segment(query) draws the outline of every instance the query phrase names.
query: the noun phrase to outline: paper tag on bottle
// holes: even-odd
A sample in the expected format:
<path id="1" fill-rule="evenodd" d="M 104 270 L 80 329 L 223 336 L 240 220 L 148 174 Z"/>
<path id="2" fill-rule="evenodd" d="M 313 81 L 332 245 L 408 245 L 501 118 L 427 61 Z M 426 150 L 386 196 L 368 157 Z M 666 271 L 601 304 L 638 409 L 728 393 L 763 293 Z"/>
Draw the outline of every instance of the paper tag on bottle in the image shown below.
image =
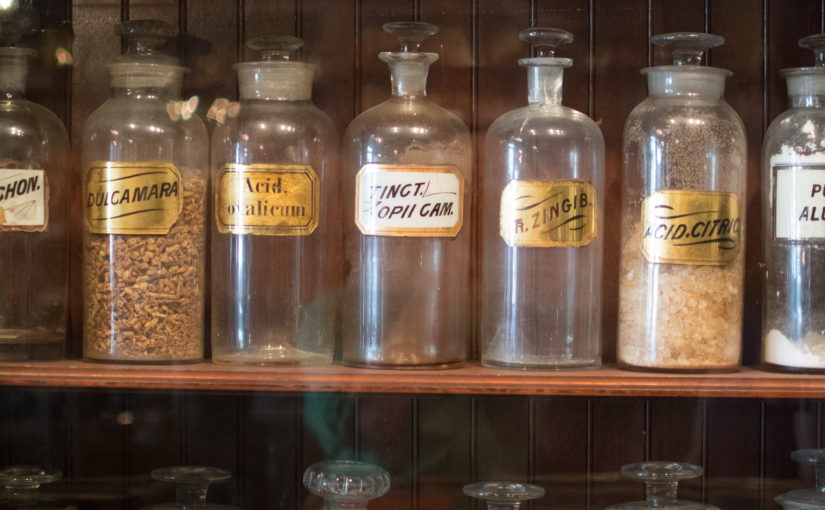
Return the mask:
<path id="1" fill-rule="evenodd" d="M 16 231 L 39 232 L 45 231 L 48 219 L 48 200 L 46 176 L 44 170 L 2 168 L 0 172 L 0 232 L 7 231 Z"/>
<path id="2" fill-rule="evenodd" d="M 222 233 L 287 236 L 310 235 L 318 227 L 319 217 L 320 188 L 317 175 L 312 167 L 303 165 L 283 165 L 261 164 L 245 165 L 227 164 L 221 172 L 215 186 L 215 211 L 218 231 Z"/>
<path id="3" fill-rule="evenodd" d="M 649 262 L 697 265 L 724 265 L 735 259 L 741 244 L 742 223 L 739 214 L 738 198 L 734 193 L 705 191 L 666 190 L 655 193 L 644 199 L 642 217 L 643 225 L 641 247 L 643 253 Z"/>
<path id="4" fill-rule="evenodd" d="M 177 221 L 183 205 L 181 175 L 178 169 L 172 163 L 158 162 L 124 163 L 119 162 L 95 162 L 90 165 L 84 185 L 84 217 L 89 232 L 99 234 L 166 234 Z"/>
<path id="5" fill-rule="evenodd" d="M 821 239 L 825 238 L 825 164 L 803 164 L 801 165 L 772 165 L 775 185 L 773 192 L 774 218 L 774 238 L 792 240 Z"/>
<path id="6" fill-rule="evenodd" d="M 461 229 L 463 221 L 463 205 L 464 181 L 456 166 L 395 165 L 367 164 L 360 169 L 356 177 L 355 222 L 361 232 L 366 235 L 410 237 L 455 237 Z"/>
<path id="7" fill-rule="evenodd" d="M 592 184 L 584 180 L 546 181 L 514 180 L 509 182 L 502 192 L 500 204 L 500 235 L 510 246 L 529 247 L 579 247 L 588 245 L 598 234 L 597 220 L 598 216 L 596 190 Z"/>

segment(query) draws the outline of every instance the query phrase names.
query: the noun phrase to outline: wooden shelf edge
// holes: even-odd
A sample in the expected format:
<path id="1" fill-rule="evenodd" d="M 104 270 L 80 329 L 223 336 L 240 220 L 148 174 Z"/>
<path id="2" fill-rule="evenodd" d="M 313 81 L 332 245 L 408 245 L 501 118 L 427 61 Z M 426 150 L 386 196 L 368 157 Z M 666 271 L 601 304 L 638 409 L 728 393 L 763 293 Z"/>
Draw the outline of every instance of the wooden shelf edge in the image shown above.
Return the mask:
<path id="1" fill-rule="evenodd" d="M 118 389 L 266 392 L 314 392 L 436 394 L 555 396 L 701 397 L 780 398 L 825 398 L 825 376 L 770 373 L 750 368 L 728 374 L 691 375 L 675 374 L 653 374 L 623 371 L 610 366 L 592 370 L 567 372 L 511 371 L 488 369 L 473 363 L 461 369 L 430 371 L 402 371 L 357 369 L 339 366 L 292 368 L 242 367 L 220 365 L 209 362 L 177 366 L 136 366 L 91 364 L 80 361 L 67 360 L 54 362 L 0 364 L 0 386 L 39 388 Z"/>

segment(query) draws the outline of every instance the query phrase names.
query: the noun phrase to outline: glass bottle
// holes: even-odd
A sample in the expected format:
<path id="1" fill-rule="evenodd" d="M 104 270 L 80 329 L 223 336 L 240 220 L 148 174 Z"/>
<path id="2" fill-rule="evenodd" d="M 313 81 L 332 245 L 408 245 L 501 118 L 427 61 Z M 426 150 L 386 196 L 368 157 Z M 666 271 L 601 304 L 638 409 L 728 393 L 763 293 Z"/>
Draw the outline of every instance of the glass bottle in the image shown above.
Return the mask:
<path id="1" fill-rule="evenodd" d="M 595 367 L 601 363 L 601 289 L 603 238 L 599 231 L 603 223 L 604 161 L 604 140 L 598 127 L 587 115 L 561 105 L 563 69 L 572 65 L 572 59 L 553 57 L 556 46 L 574 41 L 571 33 L 554 28 L 528 28 L 520 32 L 519 39 L 535 46 L 537 57 L 518 60 L 528 71 L 528 105 L 504 114 L 489 127 L 485 142 L 485 158 L 482 200 L 482 305 L 480 339 L 482 363 L 487 366 L 530 369 L 553 369 Z"/>
<path id="2" fill-rule="evenodd" d="M 390 65 L 392 98 L 360 114 L 347 128 L 342 146 L 344 217 L 354 213 L 354 222 L 345 222 L 345 297 L 343 303 L 343 362 L 353 366 L 384 368 L 443 368 L 463 365 L 466 355 L 471 320 L 470 241 L 471 230 L 470 201 L 472 157 L 470 133 L 458 117 L 427 100 L 425 88 L 428 67 L 439 55 L 419 51 L 422 40 L 438 31 L 434 25 L 414 22 L 385 23 L 384 30 L 400 37 L 401 52 L 381 52 L 379 58 Z"/>
<path id="3" fill-rule="evenodd" d="M 62 358 L 65 352 L 68 293 L 68 190 L 69 186 L 68 137 L 65 129 L 56 115 L 47 109 L 26 99 L 25 93 L 29 59 L 36 55 L 36 50 L 13 46 L 23 34 L 32 30 L 33 19 L 21 10 L 0 12 L 0 143 L 0 273 L 4 276 L 0 288 L 0 361 L 12 361 Z"/>
<path id="4" fill-rule="evenodd" d="M 745 215 L 746 137 L 742 120 L 723 99 L 725 78 L 731 74 L 728 70 L 700 65 L 705 51 L 725 42 L 721 36 L 699 33 L 674 33 L 652 36 L 651 43 L 673 49 L 674 65 L 645 68 L 650 95 L 629 114 L 624 133 L 624 175 L 618 346 L 618 362 L 625 368 L 671 371 L 735 371 L 740 364 L 744 258 Z"/>
<path id="5" fill-rule="evenodd" d="M 186 69 L 178 65 L 178 60 L 162 53 L 159 47 L 176 33 L 175 27 L 156 20 L 135 20 L 118 24 L 116 32 L 124 38 L 127 52 L 110 65 L 113 95 L 85 121 L 82 140 L 84 233 L 83 280 L 84 306 L 83 357 L 89 361 L 169 363 L 198 361 L 203 358 L 205 262 L 205 220 L 208 162 L 208 141 L 204 124 L 193 112 L 196 99 L 185 102 L 179 100 L 182 76 Z"/>
<path id="6" fill-rule="evenodd" d="M 336 290 L 340 281 L 341 255 L 336 164 L 338 139 L 332 121 L 311 102 L 313 66 L 289 58 L 303 43 L 299 38 L 285 37 L 255 37 L 247 45 L 263 55 L 260 61 L 237 64 L 241 107 L 212 133 L 212 180 L 215 191 L 215 221 L 212 228 L 212 358 L 217 362 L 303 365 L 332 363 L 336 321 Z"/>
<path id="7" fill-rule="evenodd" d="M 700 477 L 703 472 L 702 468 L 693 464 L 659 461 L 657 462 L 643 462 L 623 465 L 620 472 L 626 477 L 643 481 L 645 485 L 645 500 L 618 504 L 610 506 L 607 510 L 640 510 L 652 508 L 691 510 L 719 510 L 718 507 L 697 502 L 678 500 L 677 493 L 679 480 Z"/>
<path id="8" fill-rule="evenodd" d="M 306 469 L 303 475 L 303 484 L 311 493 L 324 499 L 326 510 L 367 510 L 368 501 L 384 496 L 390 488 L 390 477 L 388 472 L 379 466 L 363 462 L 338 460 L 315 463 Z"/>
<path id="9" fill-rule="evenodd" d="M 810 487 L 803 489 L 798 489 L 787 492 L 776 497 L 775 501 L 779 504 L 786 510 L 804 510 L 825 509 L 825 450 L 819 449 L 805 449 L 792 452 L 791 457 L 795 462 L 805 465 L 812 465 L 814 470 L 814 487 Z"/>
<path id="10" fill-rule="evenodd" d="M 509 482 L 480 482 L 463 486 L 464 495 L 486 501 L 488 510 L 519 510 L 522 502 L 539 498 L 545 495 L 545 490 L 538 485 Z"/>
<path id="11" fill-rule="evenodd" d="M 210 485 L 231 480 L 231 473 L 222 469 L 204 466 L 174 466 L 152 470 L 151 477 L 157 480 L 173 484 L 175 489 L 176 501 L 149 506 L 145 510 L 188 510 L 192 509 L 213 510 L 240 510 L 236 506 L 212 503 L 207 501 L 207 492 Z"/>
<path id="12" fill-rule="evenodd" d="M 62 509 L 71 510 L 77 508 L 72 505 L 65 505 L 41 493 L 39 486 L 57 481 L 63 476 L 60 470 L 44 469 L 34 466 L 10 466 L 0 470 L 0 485 L 3 489 L 0 493 L 0 510 L 58 510 Z"/>
<path id="13" fill-rule="evenodd" d="M 825 33 L 801 38 L 799 45 L 813 50 L 817 58 L 814 67 L 787 69 L 780 72 L 786 79 L 791 108 L 778 116 L 767 130 L 763 147 L 763 184 L 762 188 L 763 246 L 766 276 L 763 310 L 763 361 L 772 367 L 790 370 L 825 371 L 825 243 L 825 198 L 822 191 L 825 180 Z"/>

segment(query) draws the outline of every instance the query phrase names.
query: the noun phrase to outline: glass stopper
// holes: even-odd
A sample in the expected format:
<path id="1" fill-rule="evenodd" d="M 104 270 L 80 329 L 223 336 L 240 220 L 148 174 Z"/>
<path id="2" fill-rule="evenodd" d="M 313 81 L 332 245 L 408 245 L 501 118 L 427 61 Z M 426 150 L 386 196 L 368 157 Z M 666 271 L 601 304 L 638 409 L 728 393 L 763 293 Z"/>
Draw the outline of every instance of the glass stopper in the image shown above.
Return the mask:
<path id="1" fill-rule="evenodd" d="M 630 464 L 622 466 L 621 473 L 628 478 L 641 479 L 645 484 L 647 505 L 653 507 L 676 504 L 677 499 L 678 480 L 694 478 L 701 476 L 704 470 L 699 466 L 687 463 L 664 462 L 643 462 Z"/>
<path id="2" fill-rule="evenodd" d="M 423 22 L 413 22 L 402 21 L 398 22 L 391 22 L 383 24 L 383 30 L 388 33 L 396 35 L 400 42 L 401 52 L 415 52 L 419 51 L 423 40 L 437 33 L 439 29 L 436 25 Z"/>
<path id="3" fill-rule="evenodd" d="M 347 507 L 365 508 L 368 500 L 378 498 L 386 494 L 390 487 L 390 477 L 388 472 L 379 466 L 367 463 L 355 461 L 324 461 L 312 465 L 305 470 L 303 478 L 303 484 L 311 493 L 324 498 L 327 508 L 335 508 L 341 503 L 346 503 Z"/>
<path id="4" fill-rule="evenodd" d="M 42 484 L 53 482 L 61 478 L 62 474 L 60 470 L 44 469 L 34 466 L 12 466 L 0 470 L 0 482 L 6 489 L 13 490 L 35 490 Z"/>
<path id="5" fill-rule="evenodd" d="M 225 481 L 231 479 L 231 473 L 222 469 L 203 466 L 175 466 L 156 469 L 151 472 L 151 477 L 157 480 L 174 484 L 176 495 L 176 503 L 178 508 L 187 509 L 197 506 L 204 506 L 206 502 L 206 497 L 208 486 L 213 483 Z"/>
<path id="6" fill-rule="evenodd" d="M 533 27 L 524 29 L 519 32 L 519 39 L 524 42 L 531 44 L 535 51 L 536 57 L 541 58 L 551 58 L 555 56 L 555 51 L 560 45 L 572 43 L 574 39 L 573 34 L 562 29 L 541 27 Z"/>
<path id="7" fill-rule="evenodd" d="M 709 49 L 724 44 L 724 37 L 717 35 L 704 33 L 686 32 L 678 32 L 674 33 L 660 34 L 651 37 L 651 43 L 661 47 L 668 48 L 672 50 L 675 65 L 702 65 L 704 53 Z"/>
<path id="8" fill-rule="evenodd" d="M 812 464 L 814 469 L 816 491 L 825 495 L 825 450 L 821 449 L 804 449 L 792 452 L 791 457 L 795 462 L 802 464 Z"/>
<path id="9" fill-rule="evenodd" d="M 294 53 L 303 46 L 303 40 L 299 38 L 291 36 L 263 36 L 253 38 L 248 41 L 247 45 L 251 50 L 259 52 L 263 61 L 290 61 Z"/>
<path id="10" fill-rule="evenodd" d="M 125 21 L 117 24 L 114 31 L 126 42 L 125 56 L 132 56 L 150 57 L 165 56 L 162 47 L 168 40 L 178 35 L 177 27 L 163 21 L 151 19 Z"/>
<path id="11" fill-rule="evenodd" d="M 539 498 L 545 494 L 545 490 L 538 485 L 509 482 L 480 482 L 463 486 L 463 491 L 465 495 L 486 501 L 489 510 L 500 509 L 508 509 L 517 510 L 520 506 L 521 502 Z"/>
<path id="12" fill-rule="evenodd" d="M 815 54 L 815 67 L 825 67 L 825 33 L 821 34 L 816 34 L 807 36 L 799 40 L 799 45 L 800 47 L 812 50 Z"/>

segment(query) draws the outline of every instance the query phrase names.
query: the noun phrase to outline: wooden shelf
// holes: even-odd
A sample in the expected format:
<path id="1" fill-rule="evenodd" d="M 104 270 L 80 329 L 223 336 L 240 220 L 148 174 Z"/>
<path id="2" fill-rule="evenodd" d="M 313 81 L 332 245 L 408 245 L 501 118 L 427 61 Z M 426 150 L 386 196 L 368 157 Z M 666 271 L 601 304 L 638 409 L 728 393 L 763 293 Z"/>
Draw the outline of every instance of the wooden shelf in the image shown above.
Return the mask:
<path id="1" fill-rule="evenodd" d="M 624 371 L 609 366 L 594 370 L 563 372 L 511 371 L 487 369 L 473 363 L 461 369 L 432 371 L 404 371 L 356 369 L 337 365 L 324 367 L 293 368 L 239 367 L 214 364 L 210 362 L 177 366 L 138 366 L 93 364 L 74 360 L 67 361 L 0 364 L 0 386 L 120 389 L 166 389 L 216 391 L 321 392 L 436 394 L 505 395 L 719 397 L 774 398 L 825 398 L 825 376 L 782 374 L 747 368 L 735 373 L 702 375 L 668 374 L 654 374 Z"/>

